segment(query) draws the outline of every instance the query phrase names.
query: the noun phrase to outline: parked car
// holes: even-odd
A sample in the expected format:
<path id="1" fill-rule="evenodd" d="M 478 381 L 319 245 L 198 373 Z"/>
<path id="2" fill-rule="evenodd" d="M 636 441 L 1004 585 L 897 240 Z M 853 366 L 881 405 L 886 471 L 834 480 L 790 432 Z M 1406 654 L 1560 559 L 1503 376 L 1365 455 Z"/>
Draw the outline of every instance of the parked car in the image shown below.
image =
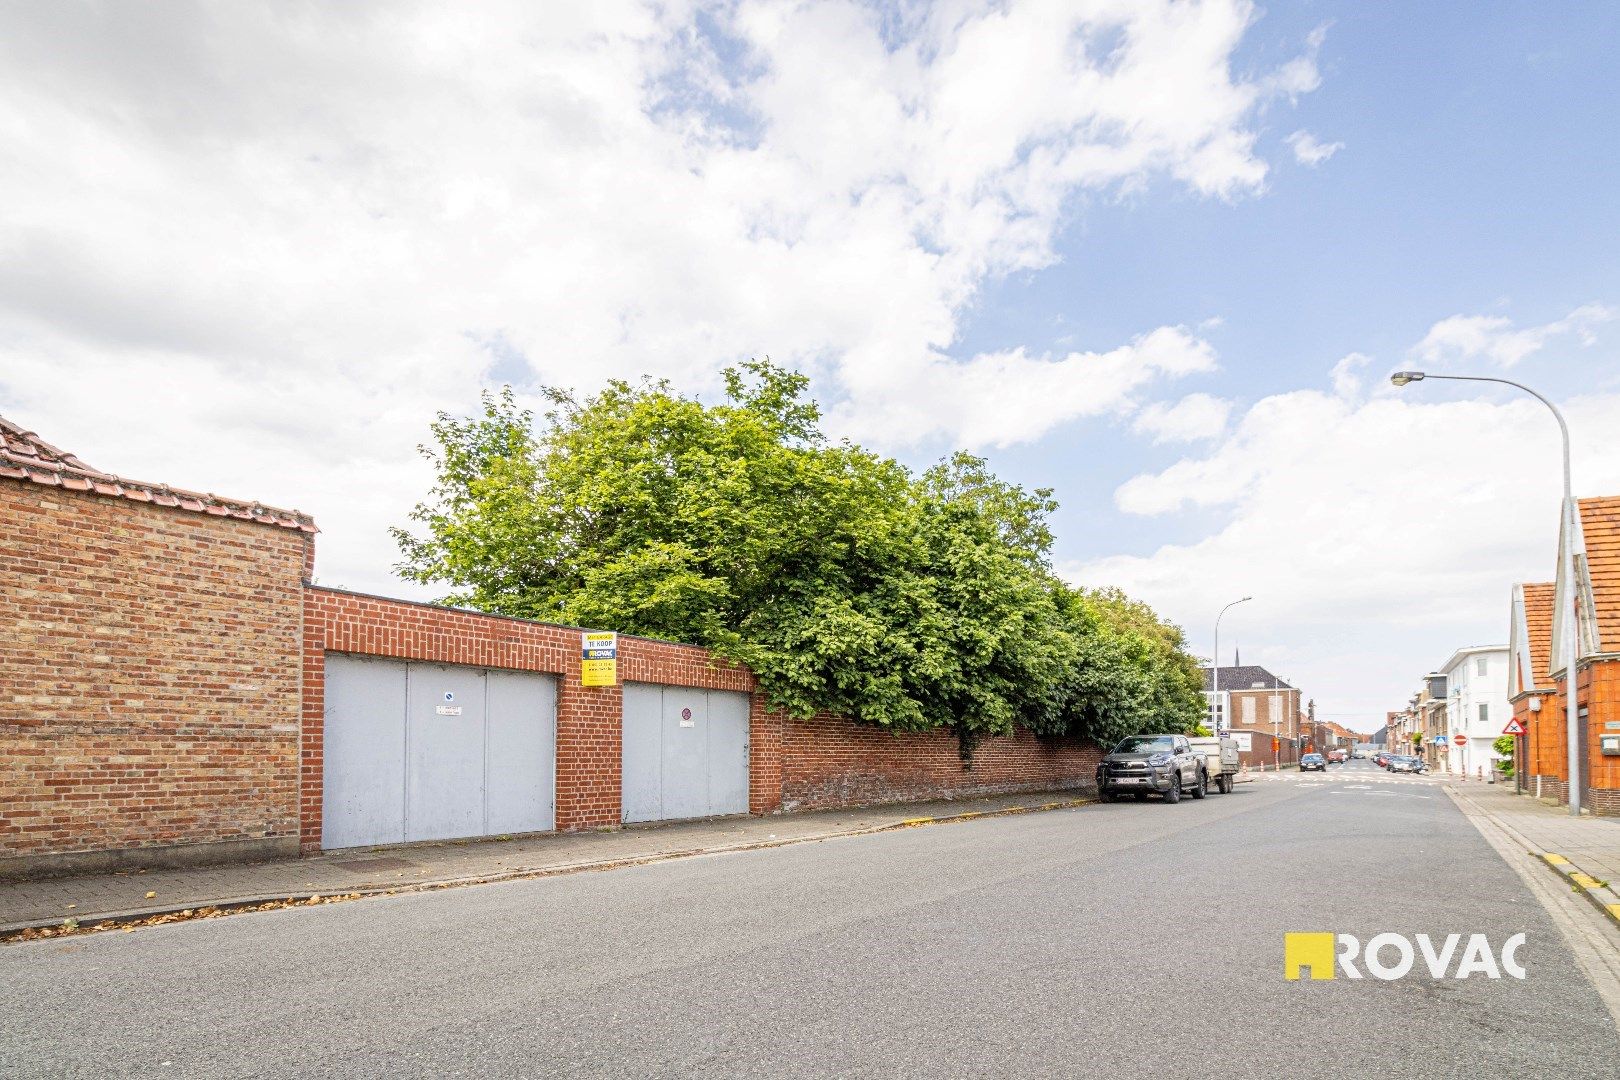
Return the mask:
<path id="1" fill-rule="evenodd" d="M 1326 759 L 1320 753 L 1310 753 L 1302 756 L 1299 765 L 1300 771 L 1326 771 Z"/>
<path id="2" fill-rule="evenodd" d="M 1420 759 L 1409 756 L 1398 756 L 1391 759 L 1389 770 L 1396 773 L 1407 772 L 1414 773 L 1422 771 L 1423 763 Z"/>
<path id="3" fill-rule="evenodd" d="M 1185 735 L 1164 734 L 1133 736 L 1122 740 L 1100 761 L 1097 772 L 1097 787 L 1102 801 L 1111 802 L 1128 793 L 1143 800 L 1151 793 L 1160 793 L 1168 804 L 1178 802 L 1184 792 L 1196 799 L 1204 798 L 1209 784 L 1204 754 L 1195 751 Z"/>
<path id="4" fill-rule="evenodd" d="M 1374 764 L 1381 768 L 1387 767 L 1388 762 L 1390 755 L 1386 752 L 1380 752 L 1374 755 L 1373 760 Z"/>

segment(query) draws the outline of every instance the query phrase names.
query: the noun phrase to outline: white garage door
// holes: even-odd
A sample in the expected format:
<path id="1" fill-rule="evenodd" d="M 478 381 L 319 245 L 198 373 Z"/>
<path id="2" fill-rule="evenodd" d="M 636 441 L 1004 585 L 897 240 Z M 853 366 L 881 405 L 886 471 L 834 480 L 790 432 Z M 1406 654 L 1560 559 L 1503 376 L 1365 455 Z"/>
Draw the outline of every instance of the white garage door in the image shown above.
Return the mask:
<path id="1" fill-rule="evenodd" d="M 747 813 L 748 809 L 749 748 L 748 741 L 749 696 L 745 694 L 626 682 L 623 694 L 623 757 L 622 818 L 626 823 Z"/>
<path id="2" fill-rule="evenodd" d="M 554 827 L 555 681 L 552 676 L 445 665 L 422 664 L 330 654 L 326 658 L 322 845 L 335 848 L 549 830 Z"/>

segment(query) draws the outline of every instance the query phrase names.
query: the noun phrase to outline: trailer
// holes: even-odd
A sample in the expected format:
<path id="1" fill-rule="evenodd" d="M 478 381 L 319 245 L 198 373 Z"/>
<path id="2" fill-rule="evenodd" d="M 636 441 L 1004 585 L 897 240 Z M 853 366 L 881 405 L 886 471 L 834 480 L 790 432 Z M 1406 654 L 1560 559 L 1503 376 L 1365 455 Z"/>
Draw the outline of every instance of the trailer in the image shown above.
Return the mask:
<path id="1" fill-rule="evenodd" d="M 1237 741 L 1228 737 L 1193 737 L 1189 741 L 1194 751 L 1203 757 L 1210 788 L 1224 794 L 1232 792 L 1240 767 L 1240 755 Z"/>

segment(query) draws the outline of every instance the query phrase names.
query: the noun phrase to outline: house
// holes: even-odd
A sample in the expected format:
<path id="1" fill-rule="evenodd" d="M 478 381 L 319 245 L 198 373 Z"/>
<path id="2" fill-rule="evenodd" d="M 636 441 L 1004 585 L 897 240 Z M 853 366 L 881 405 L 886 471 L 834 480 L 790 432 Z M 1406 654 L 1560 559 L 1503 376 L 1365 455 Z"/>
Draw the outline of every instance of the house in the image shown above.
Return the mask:
<path id="1" fill-rule="evenodd" d="M 1228 731 L 1238 741 L 1244 764 L 1297 764 L 1304 725 L 1301 691 L 1263 667 L 1255 665 L 1220 667 L 1218 688 L 1213 685 L 1213 668 L 1203 667 L 1204 692 L 1219 730 Z"/>
<path id="2" fill-rule="evenodd" d="M 1620 815 L 1620 496 L 1579 499 L 1573 545 L 1574 580 L 1566 580 L 1563 559 L 1559 559 L 1553 599 L 1555 613 L 1562 610 L 1573 592 L 1577 611 L 1575 695 L 1580 803 L 1594 813 Z M 1554 617 L 1550 628 L 1549 673 L 1557 693 L 1544 699 L 1536 718 L 1538 734 L 1552 744 L 1554 726 L 1565 728 L 1570 678 L 1564 658 L 1564 620 Z M 1566 782 L 1558 801 L 1569 802 L 1567 753 L 1552 775 Z"/>
<path id="3" fill-rule="evenodd" d="M 1458 649 L 1436 672 L 1444 678 L 1444 723 L 1426 729 L 1431 756 L 1439 758 L 1439 767 L 1450 773 L 1483 778 L 1497 758 L 1492 745 L 1503 733 L 1511 714 L 1508 680 L 1510 648 L 1506 645 L 1488 645 Z"/>

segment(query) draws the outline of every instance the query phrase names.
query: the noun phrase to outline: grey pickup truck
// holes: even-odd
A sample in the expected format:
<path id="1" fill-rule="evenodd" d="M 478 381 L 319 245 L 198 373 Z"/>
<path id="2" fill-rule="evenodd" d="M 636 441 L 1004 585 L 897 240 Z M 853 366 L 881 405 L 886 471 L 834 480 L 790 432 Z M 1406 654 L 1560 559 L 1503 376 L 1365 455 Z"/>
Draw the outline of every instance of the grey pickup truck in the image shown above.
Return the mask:
<path id="1" fill-rule="evenodd" d="M 1128 794 L 1144 800 L 1150 793 L 1161 794 L 1167 803 L 1178 802 L 1183 792 L 1198 800 L 1204 798 L 1209 787 L 1205 755 L 1195 751 L 1185 735 L 1164 734 L 1134 736 L 1124 739 L 1102 758 L 1097 771 L 1097 785 L 1101 801 L 1110 802 Z"/>

